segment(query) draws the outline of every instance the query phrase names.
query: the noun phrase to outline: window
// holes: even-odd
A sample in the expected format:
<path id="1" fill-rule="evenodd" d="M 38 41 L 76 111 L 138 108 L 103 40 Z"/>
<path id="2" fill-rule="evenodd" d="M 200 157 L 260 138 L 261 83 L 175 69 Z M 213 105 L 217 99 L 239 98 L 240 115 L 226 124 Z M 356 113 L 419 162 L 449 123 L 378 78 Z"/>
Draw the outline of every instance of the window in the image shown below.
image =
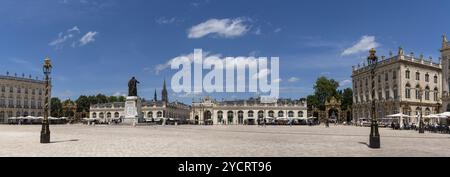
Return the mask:
<path id="1" fill-rule="evenodd" d="M 406 79 L 410 79 L 410 71 L 408 69 L 405 74 Z"/>
<path id="2" fill-rule="evenodd" d="M 112 115 L 109 111 L 107 114 L 107 118 L 111 118 Z"/>
<path id="3" fill-rule="evenodd" d="M 382 92 L 380 89 L 378 92 L 378 99 L 381 100 L 383 99 Z"/>
<path id="4" fill-rule="evenodd" d="M 157 117 L 159 118 L 163 117 L 163 113 L 160 111 L 157 112 Z"/>
<path id="5" fill-rule="evenodd" d="M 10 87 L 10 93 L 13 93 L 13 87 Z"/>
<path id="6" fill-rule="evenodd" d="M 438 95 L 439 93 L 437 88 L 435 88 L 434 91 L 434 95 L 433 99 L 434 101 L 438 101 Z"/>
<path id="7" fill-rule="evenodd" d="M 408 99 L 412 98 L 411 97 L 411 88 L 409 84 L 407 84 L 405 88 L 406 88 L 405 91 L 405 97 Z"/>
<path id="8" fill-rule="evenodd" d="M 429 82 L 429 76 L 428 72 L 425 76 L 425 81 L 428 82 Z"/>
<path id="9" fill-rule="evenodd" d="M 397 72 L 395 71 L 393 71 L 393 80 L 396 80 L 397 78 Z"/>
<path id="10" fill-rule="evenodd" d="M 289 111 L 288 114 L 289 119 L 290 118 L 294 117 L 294 112 L 293 111 Z"/>
<path id="11" fill-rule="evenodd" d="M 388 87 L 386 90 L 385 88 L 385 98 L 388 99 L 390 98 L 390 92 Z"/>
<path id="12" fill-rule="evenodd" d="M 385 81 L 388 81 L 389 79 L 389 73 L 385 73 Z"/>
<path id="13" fill-rule="evenodd" d="M 396 88 L 395 87 L 393 91 L 394 93 L 394 99 L 398 99 L 398 89 Z"/>
<path id="14" fill-rule="evenodd" d="M 382 82 L 381 81 L 381 75 L 378 75 L 378 83 Z"/>
<path id="15" fill-rule="evenodd" d="M 254 112 L 253 111 L 249 111 L 248 113 L 248 117 L 254 117 Z"/>
<path id="16" fill-rule="evenodd" d="M 114 116 L 115 118 L 119 118 L 120 116 L 121 115 L 117 112 L 115 112 Z"/>
<path id="17" fill-rule="evenodd" d="M 273 118 L 274 116 L 274 111 L 269 111 L 269 117 Z"/>
<path id="18" fill-rule="evenodd" d="M 278 117 L 284 117 L 284 112 L 283 111 L 279 111 L 278 113 Z"/>
<path id="19" fill-rule="evenodd" d="M 2 86 L 1 88 L 1 92 L 5 92 L 5 86 Z"/>
<path id="20" fill-rule="evenodd" d="M 438 76 L 435 75 L 434 78 L 434 83 L 437 84 L 438 82 Z"/>
<path id="21" fill-rule="evenodd" d="M 415 91 L 416 95 L 415 99 L 416 97 L 416 99 L 420 99 L 422 95 L 420 95 L 420 86 L 417 86 Z"/>
<path id="22" fill-rule="evenodd" d="M 425 90 L 425 100 L 430 100 L 430 90 L 428 86 Z"/>
<path id="23" fill-rule="evenodd" d="M 92 114 L 93 118 L 97 118 L 97 113 L 94 113 Z"/>
<path id="24" fill-rule="evenodd" d="M 419 82 L 420 78 L 420 73 L 418 72 L 416 72 L 416 80 L 418 80 Z"/>
<path id="25" fill-rule="evenodd" d="M 21 93 L 21 88 L 19 87 L 17 87 L 17 93 Z"/>
<path id="26" fill-rule="evenodd" d="M 298 113 L 298 117 L 304 117 L 304 115 L 303 111 L 299 111 Z"/>

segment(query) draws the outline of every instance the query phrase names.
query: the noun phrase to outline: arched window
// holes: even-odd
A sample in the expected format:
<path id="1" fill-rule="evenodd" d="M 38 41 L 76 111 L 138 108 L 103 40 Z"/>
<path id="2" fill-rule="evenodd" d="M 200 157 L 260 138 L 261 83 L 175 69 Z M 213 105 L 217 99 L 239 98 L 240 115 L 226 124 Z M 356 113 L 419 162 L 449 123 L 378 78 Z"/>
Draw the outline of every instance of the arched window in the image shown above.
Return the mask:
<path id="1" fill-rule="evenodd" d="M 93 118 L 97 118 L 97 113 L 93 113 L 92 116 Z"/>
<path id="2" fill-rule="evenodd" d="M 290 118 L 294 117 L 294 112 L 293 111 L 289 111 L 288 114 L 289 119 Z"/>
<path id="3" fill-rule="evenodd" d="M 425 111 L 425 115 L 423 116 L 427 116 L 431 114 L 431 110 L 428 108 L 426 108 Z"/>
<path id="4" fill-rule="evenodd" d="M 103 119 L 104 117 L 104 113 L 100 113 L 99 115 L 100 116 L 98 117 Z"/>
<path id="5" fill-rule="evenodd" d="M 434 92 L 433 96 L 434 94 L 433 99 L 434 101 L 438 101 L 439 92 L 437 87 L 436 89 L 435 87 Z"/>
<path id="6" fill-rule="evenodd" d="M 420 85 L 417 85 L 416 88 L 415 92 L 416 94 L 416 99 L 420 99 L 422 95 L 420 93 L 420 89 L 421 89 Z"/>
<path id="7" fill-rule="evenodd" d="M 34 117 L 35 115 L 35 113 L 33 112 L 31 112 L 31 116 Z"/>
<path id="8" fill-rule="evenodd" d="M 233 123 L 234 115 L 233 111 L 229 111 L 228 110 L 227 115 L 228 124 L 232 124 Z"/>
<path id="9" fill-rule="evenodd" d="M 243 111 L 239 111 L 238 114 L 238 124 L 244 124 L 244 112 Z"/>
<path id="10" fill-rule="evenodd" d="M 284 117 L 284 112 L 283 111 L 279 111 L 278 113 L 278 117 Z"/>
<path id="11" fill-rule="evenodd" d="M 438 76 L 436 74 L 434 77 L 434 83 L 437 84 L 438 82 Z"/>
<path id="12" fill-rule="evenodd" d="M 274 111 L 269 111 L 269 113 L 268 113 L 270 118 L 273 118 L 274 116 Z"/>
<path id="13" fill-rule="evenodd" d="M 430 100 L 430 88 L 427 86 L 425 90 L 425 100 Z"/>
<path id="14" fill-rule="evenodd" d="M 408 70 L 406 70 L 405 75 L 406 79 L 410 79 L 410 71 Z"/>
<path id="15" fill-rule="evenodd" d="M 429 82 L 429 75 L 428 72 L 425 76 L 425 82 Z"/>
<path id="16" fill-rule="evenodd" d="M 416 114 L 414 115 L 419 115 L 419 114 L 421 111 L 420 107 L 416 107 Z"/>
<path id="17" fill-rule="evenodd" d="M 416 72 L 416 80 L 419 81 L 420 79 L 420 72 Z"/>
<path id="18" fill-rule="evenodd" d="M 107 118 L 111 118 L 112 115 L 109 111 L 107 114 Z"/>
<path id="19" fill-rule="evenodd" d="M 303 111 L 299 111 L 298 113 L 298 117 L 301 117 L 299 118 L 304 117 L 304 112 Z"/>
<path id="20" fill-rule="evenodd" d="M 159 118 L 163 117 L 163 113 L 160 111 L 157 112 L 157 117 Z"/>
<path id="21" fill-rule="evenodd" d="M 16 117 L 21 117 L 21 114 L 18 110 L 16 113 Z"/>
<path id="22" fill-rule="evenodd" d="M 151 111 L 147 113 L 147 117 L 149 118 L 153 118 L 153 112 Z"/>
<path id="23" fill-rule="evenodd" d="M 408 83 L 405 88 L 405 97 L 408 99 L 412 98 L 411 97 L 411 87 L 409 83 Z"/>
<path id="24" fill-rule="evenodd" d="M 260 119 L 264 118 L 264 111 L 259 111 L 258 114 L 258 118 Z"/>
<path id="25" fill-rule="evenodd" d="M 254 116 L 254 111 L 249 111 L 248 113 L 248 117 L 253 118 Z"/>

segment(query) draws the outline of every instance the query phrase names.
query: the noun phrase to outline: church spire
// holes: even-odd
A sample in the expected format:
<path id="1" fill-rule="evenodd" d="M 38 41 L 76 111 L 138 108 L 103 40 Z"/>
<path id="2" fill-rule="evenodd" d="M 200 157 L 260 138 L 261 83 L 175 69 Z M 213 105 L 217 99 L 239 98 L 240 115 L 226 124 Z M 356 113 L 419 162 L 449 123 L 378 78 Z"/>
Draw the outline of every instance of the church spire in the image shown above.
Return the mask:
<path id="1" fill-rule="evenodd" d="M 168 94 L 166 86 L 166 81 L 164 78 L 164 81 L 162 93 L 162 101 L 168 103 L 169 99 L 168 101 Z"/>
<path id="2" fill-rule="evenodd" d="M 154 97 L 153 101 L 156 102 L 157 102 L 157 93 L 155 88 Z"/>

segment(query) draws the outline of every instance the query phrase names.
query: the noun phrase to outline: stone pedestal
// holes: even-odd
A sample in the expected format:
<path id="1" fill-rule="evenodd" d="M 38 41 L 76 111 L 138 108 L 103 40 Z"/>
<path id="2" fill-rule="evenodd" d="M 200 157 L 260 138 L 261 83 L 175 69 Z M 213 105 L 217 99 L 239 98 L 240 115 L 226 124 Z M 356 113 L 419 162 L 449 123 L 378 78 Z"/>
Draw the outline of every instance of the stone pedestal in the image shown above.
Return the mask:
<path id="1" fill-rule="evenodd" d="M 132 96 L 126 98 L 125 106 L 125 110 L 124 111 L 125 115 L 123 120 L 122 123 L 124 124 L 131 125 L 135 125 L 140 122 L 139 121 L 143 119 L 142 110 L 141 106 L 142 108 L 141 100 L 138 98 L 140 97 Z"/>

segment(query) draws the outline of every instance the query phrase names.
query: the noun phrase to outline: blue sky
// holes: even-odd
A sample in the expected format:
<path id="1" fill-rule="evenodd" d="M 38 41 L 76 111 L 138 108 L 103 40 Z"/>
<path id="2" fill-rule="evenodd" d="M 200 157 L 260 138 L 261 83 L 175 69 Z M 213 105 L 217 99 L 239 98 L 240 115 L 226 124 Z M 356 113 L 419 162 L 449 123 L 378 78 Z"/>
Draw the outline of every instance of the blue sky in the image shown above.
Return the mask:
<path id="1" fill-rule="evenodd" d="M 127 92 L 127 82 L 131 76 L 136 76 L 141 82 L 139 93 L 142 97 L 151 98 L 156 88 L 159 94 L 164 77 L 169 80 L 175 71 L 167 69 L 156 72 L 157 67 L 165 64 L 173 58 L 193 52 L 195 48 L 200 48 L 212 54 L 231 57 L 246 56 L 280 57 L 281 97 L 300 98 L 312 93 L 315 79 L 323 75 L 339 81 L 343 88 L 350 87 L 351 67 L 363 61 L 369 47 L 377 47 L 380 55 L 387 55 L 391 48 L 395 53 L 399 46 L 403 46 L 407 52 L 413 51 L 418 55 L 433 56 L 437 62 L 442 34 L 450 31 L 450 25 L 448 21 L 450 1 L 446 0 L 423 1 L 403 0 L 306 0 L 302 1 L 294 0 L 274 1 L 264 0 L 141 0 L 1 0 L 0 7 L 0 73 L 6 72 L 38 76 L 42 79 L 41 64 L 45 56 L 50 56 L 54 61 L 53 84 L 53 96 L 76 99 L 80 94 L 87 95 L 101 93 L 118 96 Z M 218 99 L 229 99 L 252 96 L 250 94 L 213 94 Z M 187 103 L 191 102 L 193 96 L 170 93 L 170 97 Z M 205 26 L 213 24 L 217 27 L 210 31 L 203 31 Z"/>

